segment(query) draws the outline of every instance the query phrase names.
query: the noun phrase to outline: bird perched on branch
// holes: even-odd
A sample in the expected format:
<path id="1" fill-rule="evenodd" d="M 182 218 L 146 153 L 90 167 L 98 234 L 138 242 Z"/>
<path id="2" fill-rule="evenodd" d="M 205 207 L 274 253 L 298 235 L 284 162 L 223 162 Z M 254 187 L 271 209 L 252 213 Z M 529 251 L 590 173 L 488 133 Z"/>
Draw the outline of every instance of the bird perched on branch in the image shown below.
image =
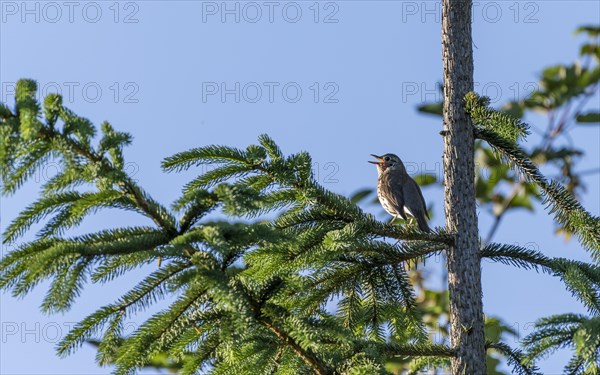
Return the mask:
<path id="1" fill-rule="evenodd" d="M 378 175 L 378 185 L 377 190 L 378 198 L 381 204 L 386 211 L 395 218 L 400 217 L 407 221 L 407 214 L 415 218 L 421 231 L 426 232 L 431 231 L 427 223 L 429 217 L 424 199 L 419 186 L 414 179 L 409 176 L 404 165 L 398 156 L 391 154 L 387 154 L 380 156 L 372 154 L 378 161 L 370 161 L 368 162 L 377 165 Z"/>

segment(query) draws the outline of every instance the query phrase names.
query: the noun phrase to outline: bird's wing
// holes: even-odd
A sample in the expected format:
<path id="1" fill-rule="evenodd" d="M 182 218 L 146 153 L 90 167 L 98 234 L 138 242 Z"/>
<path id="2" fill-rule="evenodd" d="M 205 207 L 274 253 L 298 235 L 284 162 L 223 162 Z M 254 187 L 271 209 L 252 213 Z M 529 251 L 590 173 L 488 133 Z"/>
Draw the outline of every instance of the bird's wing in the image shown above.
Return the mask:
<path id="1" fill-rule="evenodd" d="M 382 182 L 380 186 L 385 197 L 387 198 L 388 202 L 403 219 L 407 220 L 406 214 L 404 209 L 405 203 L 402 187 L 402 182 L 401 177 L 397 177 L 393 175 L 388 173 L 382 177 Z"/>
<path id="2" fill-rule="evenodd" d="M 421 213 L 430 220 L 427 210 L 425 201 L 420 188 L 416 181 L 409 177 L 404 186 L 404 197 L 417 197 L 418 195 L 418 200 L 409 200 L 407 199 L 405 204 L 411 212 L 415 216 Z"/>
<path id="3" fill-rule="evenodd" d="M 414 183 L 416 187 L 420 197 L 425 215 L 429 220 L 430 218 L 427 208 L 425 200 L 419 185 L 415 181 L 411 179 Z"/>

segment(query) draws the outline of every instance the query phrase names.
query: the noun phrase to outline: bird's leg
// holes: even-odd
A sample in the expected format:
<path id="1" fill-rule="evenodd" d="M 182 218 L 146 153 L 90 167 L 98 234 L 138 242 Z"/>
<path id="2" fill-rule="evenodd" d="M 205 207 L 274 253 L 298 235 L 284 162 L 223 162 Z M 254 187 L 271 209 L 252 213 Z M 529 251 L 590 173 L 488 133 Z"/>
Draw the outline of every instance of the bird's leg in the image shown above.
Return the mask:
<path id="1" fill-rule="evenodd" d="M 411 227 L 415 225 L 416 220 L 415 218 L 411 216 L 409 219 L 409 226 L 411 226 Z"/>

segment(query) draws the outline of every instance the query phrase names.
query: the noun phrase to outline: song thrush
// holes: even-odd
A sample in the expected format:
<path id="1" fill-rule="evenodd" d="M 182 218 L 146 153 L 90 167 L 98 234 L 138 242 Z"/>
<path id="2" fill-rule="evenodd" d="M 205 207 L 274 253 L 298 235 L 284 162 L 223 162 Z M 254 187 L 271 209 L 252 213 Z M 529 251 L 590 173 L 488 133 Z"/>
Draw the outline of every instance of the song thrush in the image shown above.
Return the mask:
<path id="1" fill-rule="evenodd" d="M 398 156 L 391 154 L 387 154 L 380 156 L 372 154 L 379 161 L 368 161 L 377 165 L 378 175 L 378 185 L 377 190 L 378 198 L 381 204 L 386 211 L 395 218 L 400 217 L 407 221 L 407 214 L 415 218 L 421 231 L 426 232 L 431 232 L 426 219 L 429 218 L 424 198 L 418 184 L 409 176 L 403 163 Z"/>

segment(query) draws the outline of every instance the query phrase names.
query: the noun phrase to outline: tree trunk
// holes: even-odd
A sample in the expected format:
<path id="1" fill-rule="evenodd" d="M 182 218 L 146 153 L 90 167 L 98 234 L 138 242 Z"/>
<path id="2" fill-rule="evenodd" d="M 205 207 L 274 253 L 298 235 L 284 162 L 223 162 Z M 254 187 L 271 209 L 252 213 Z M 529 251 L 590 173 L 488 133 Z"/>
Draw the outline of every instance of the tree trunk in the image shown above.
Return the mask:
<path id="1" fill-rule="evenodd" d="M 486 373 L 483 320 L 481 278 L 478 231 L 474 182 L 474 140 L 471 122 L 464 109 L 464 96 L 473 89 L 473 66 L 471 24 L 472 0 L 442 0 L 442 45 L 444 72 L 444 107 L 443 111 L 445 135 L 444 146 L 444 157 L 445 209 L 447 230 L 456 234 L 455 245 L 448 249 L 448 279 L 450 298 L 451 344 L 457 355 L 452 361 L 452 375 L 482 375 Z"/>

